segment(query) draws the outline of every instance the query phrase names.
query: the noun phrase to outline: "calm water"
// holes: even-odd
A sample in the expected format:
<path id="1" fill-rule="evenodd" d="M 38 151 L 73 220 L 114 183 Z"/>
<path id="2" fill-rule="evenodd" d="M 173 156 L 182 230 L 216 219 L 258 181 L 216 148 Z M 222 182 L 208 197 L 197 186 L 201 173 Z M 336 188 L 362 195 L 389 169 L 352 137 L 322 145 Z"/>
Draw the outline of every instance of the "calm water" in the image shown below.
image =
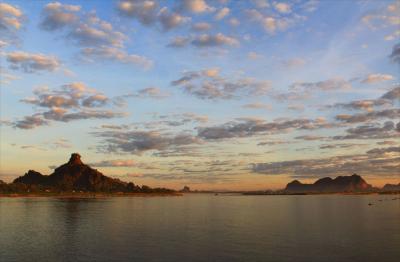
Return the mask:
<path id="1" fill-rule="evenodd" d="M 400 253 L 400 200 L 393 200 L 394 196 L 244 196 L 186 195 L 182 197 L 120 198 L 97 199 L 15 198 L 0 198 L 0 261 L 399 261 Z"/>

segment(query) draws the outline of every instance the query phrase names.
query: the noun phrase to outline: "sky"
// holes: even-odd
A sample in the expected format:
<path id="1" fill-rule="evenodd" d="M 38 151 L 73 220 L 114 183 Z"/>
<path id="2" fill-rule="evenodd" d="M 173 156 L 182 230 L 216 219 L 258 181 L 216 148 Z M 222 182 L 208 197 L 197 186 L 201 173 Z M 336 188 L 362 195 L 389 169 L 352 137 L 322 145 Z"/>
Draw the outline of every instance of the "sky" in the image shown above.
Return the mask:
<path id="1" fill-rule="evenodd" d="M 375 186 L 400 182 L 400 16 L 400 3 L 396 1 L 349 0 L 335 1 L 302 0 L 282 1 L 264 0 L 244 1 L 222 0 L 141 1 L 137 0 L 107 1 L 7 1 L 0 4 L 0 179 L 9 182 L 31 169 L 50 175 L 54 168 L 68 161 L 71 152 L 80 152 L 83 161 L 106 175 L 135 183 L 179 189 L 186 185 L 193 189 L 234 190 L 258 190 L 283 188 L 291 179 L 309 183 L 321 177 L 358 174 Z"/>

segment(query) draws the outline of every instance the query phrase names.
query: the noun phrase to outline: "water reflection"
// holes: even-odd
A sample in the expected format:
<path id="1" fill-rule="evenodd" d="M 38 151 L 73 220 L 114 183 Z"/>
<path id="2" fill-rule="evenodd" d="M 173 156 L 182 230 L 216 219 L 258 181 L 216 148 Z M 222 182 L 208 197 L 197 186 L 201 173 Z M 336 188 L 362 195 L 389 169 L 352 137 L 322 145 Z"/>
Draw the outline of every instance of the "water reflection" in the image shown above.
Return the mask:
<path id="1" fill-rule="evenodd" d="M 394 261 L 399 254 L 400 236 L 400 201 L 378 201 L 379 196 L 232 196 L 190 195 L 182 197 L 80 199 L 50 198 L 30 198 L 0 199 L 0 261 L 29 261 L 33 258 L 37 261 L 210 261 L 302 261 L 319 260 L 328 258 L 332 261 L 352 261 L 357 260 Z M 378 203 L 368 207 L 369 202 Z"/>

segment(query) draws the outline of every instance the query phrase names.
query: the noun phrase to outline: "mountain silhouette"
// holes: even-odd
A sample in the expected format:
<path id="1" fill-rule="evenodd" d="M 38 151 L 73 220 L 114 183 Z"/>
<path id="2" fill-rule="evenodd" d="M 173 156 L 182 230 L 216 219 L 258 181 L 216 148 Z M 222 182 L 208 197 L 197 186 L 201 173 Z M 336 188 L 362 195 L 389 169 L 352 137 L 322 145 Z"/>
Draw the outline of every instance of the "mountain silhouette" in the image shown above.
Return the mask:
<path id="1" fill-rule="evenodd" d="M 368 191 L 372 190 L 372 186 L 365 181 L 361 176 L 354 174 L 351 176 L 339 176 L 334 179 L 327 177 L 318 180 L 312 184 L 303 184 L 297 180 L 295 180 L 287 184 L 285 191 L 290 192 L 300 193 L 313 192 L 331 193 L 338 192 L 357 192 Z"/>
<path id="2" fill-rule="evenodd" d="M 33 170 L 29 170 L 24 176 L 19 177 L 12 182 L 15 183 L 19 183 L 37 185 L 44 184 L 47 177 L 38 172 L 37 172 Z"/>
<path id="3" fill-rule="evenodd" d="M 399 184 L 395 185 L 397 184 L 385 184 L 383 188 L 381 189 L 384 191 L 400 191 L 400 182 Z"/>
<path id="4" fill-rule="evenodd" d="M 173 190 L 162 188 L 157 188 L 153 189 L 147 186 L 138 187 L 131 182 L 129 183 L 113 178 L 104 175 L 96 169 L 94 169 L 82 162 L 81 157 L 78 153 L 72 153 L 68 162 L 56 168 L 53 173 L 47 176 L 33 170 L 29 170 L 25 175 L 17 178 L 9 185 L 13 186 L 20 185 L 25 189 L 27 185 L 29 189 L 64 191 L 78 191 L 101 192 L 142 192 L 146 193 L 155 192 L 173 192 Z"/>

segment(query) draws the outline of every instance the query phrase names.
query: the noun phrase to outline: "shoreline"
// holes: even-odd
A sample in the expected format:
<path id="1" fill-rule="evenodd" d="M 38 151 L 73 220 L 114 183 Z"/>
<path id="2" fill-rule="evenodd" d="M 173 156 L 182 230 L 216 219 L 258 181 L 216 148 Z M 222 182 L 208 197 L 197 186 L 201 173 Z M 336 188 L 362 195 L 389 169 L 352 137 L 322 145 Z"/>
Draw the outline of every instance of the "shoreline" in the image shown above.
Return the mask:
<path id="1" fill-rule="evenodd" d="M 279 193 L 245 192 L 206 192 L 202 193 L 198 192 L 191 192 L 155 193 L 124 193 L 120 192 L 114 193 L 90 192 L 80 193 L 81 192 L 70 193 L 72 192 L 54 193 L 44 193 L 0 193 L 0 198 L 42 198 L 46 197 L 51 198 L 84 198 L 88 199 L 93 198 L 102 198 L 125 197 L 174 197 L 183 196 L 186 194 L 214 194 L 215 196 L 228 195 L 230 194 L 246 196 L 301 196 L 324 195 L 391 195 L 400 195 L 399 190 L 394 192 L 336 192 L 327 193 L 319 192 L 297 193 Z"/>
<path id="2" fill-rule="evenodd" d="M 184 195 L 180 193 L 105 193 L 95 192 L 93 193 L 0 193 L 0 198 L 39 198 L 43 197 L 58 198 L 101 198 L 122 197 L 166 197 L 171 196 L 178 197 Z"/>
<path id="3" fill-rule="evenodd" d="M 315 192 L 295 193 L 275 193 L 277 194 L 271 193 L 249 193 L 251 192 L 246 193 L 242 193 L 242 195 L 246 195 L 251 196 L 260 195 L 264 196 L 268 195 L 273 196 L 279 196 L 286 195 L 290 196 L 291 195 L 295 196 L 304 195 L 399 195 L 400 193 L 400 192 L 396 191 L 394 192 L 325 192 L 327 193 L 321 192 Z"/>

